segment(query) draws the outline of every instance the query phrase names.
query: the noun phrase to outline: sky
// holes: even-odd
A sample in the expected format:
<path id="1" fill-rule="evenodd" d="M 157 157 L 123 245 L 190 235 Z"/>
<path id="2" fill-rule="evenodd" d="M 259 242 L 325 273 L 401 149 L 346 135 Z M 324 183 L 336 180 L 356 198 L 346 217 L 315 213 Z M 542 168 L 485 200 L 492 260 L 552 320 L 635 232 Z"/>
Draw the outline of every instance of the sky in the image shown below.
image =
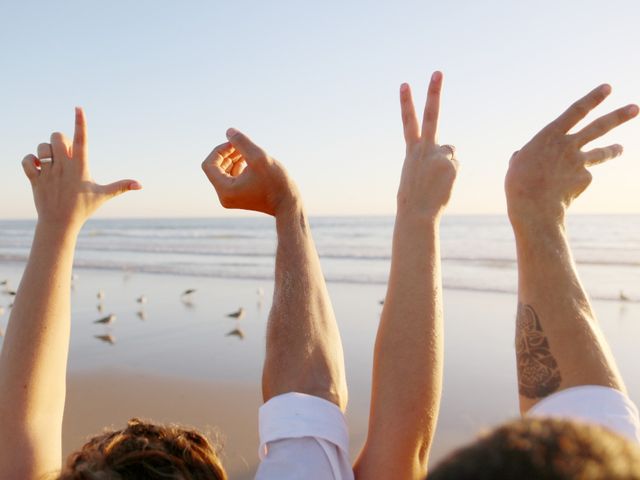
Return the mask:
<path id="1" fill-rule="evenodd" d="M 97 217 L 201 217 L 240 214 L 223 210 L 199 165 L 214 146 L 224 141 L 227 127 L 239 128 L 285 165 L 301 190 L 311 215 L 393 215 L 404 150 L 398 100 L 399 84 L 409 82 L 420 111 L 431 71 L 442 70 L 445 76 L 439 142 L 456 145 L 461 167 L 448 212 L 454 214 L 505 213 L 503 178 L 510 155 L 576 99 L 603 81 L 613 85 L 613 94 L 589 119 L 628 103 L 640 102 L 640 28 L 640 3 L 636 0 L 490 1 L 301 1 L 217 1 L 111 0 L 107 2 L 69 0 L 0 2 L 0 218 L 35 218 L 30 188 L 19 163 L 55 130 L 72 134 L 74 105 L 84 106 L 88 118 L 91 171 L 95 180 L 104 184 L 124 177 L 140 180 L 145 190 L 124 195 L 104 205 Z M 594 182 L 572 208 L 575 213 L 640 213 L 640 120 L 631 121 L 592 145 L 624 144 L 624 156 L 593 169 Z"/>

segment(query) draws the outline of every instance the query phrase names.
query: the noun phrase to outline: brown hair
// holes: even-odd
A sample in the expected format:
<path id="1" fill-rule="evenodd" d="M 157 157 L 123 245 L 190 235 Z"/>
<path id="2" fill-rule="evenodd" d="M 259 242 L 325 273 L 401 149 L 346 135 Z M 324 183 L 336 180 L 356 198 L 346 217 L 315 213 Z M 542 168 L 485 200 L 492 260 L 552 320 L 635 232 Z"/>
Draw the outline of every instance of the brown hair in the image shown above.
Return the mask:
<path id="1" fill-rule="evenodd" d="M 456 451 L 442 461 L 428 476 L 428 480 L 468 480 L 525 479 L 542 478 L 552 480 L 578 479 L 583 480 L 640 480 L 640 449 L 636 444 L 601 427 L 564 420 L 527 418 L 510 422 L 499 427 L 473 443 Z"/>
<path id="2" fill-rule="evenodd" d="M 158 425 L 133 418 L 124 430 L 108 431 L 89 440 L 81 450 L 70 455 L 64 468 L 59 476 L 59 480 L 123 480 L 144 479 L 197 480 L 226 480 L 227 476 L 211 443 L 201 434 L 195 430 L 173 425 Z"/>

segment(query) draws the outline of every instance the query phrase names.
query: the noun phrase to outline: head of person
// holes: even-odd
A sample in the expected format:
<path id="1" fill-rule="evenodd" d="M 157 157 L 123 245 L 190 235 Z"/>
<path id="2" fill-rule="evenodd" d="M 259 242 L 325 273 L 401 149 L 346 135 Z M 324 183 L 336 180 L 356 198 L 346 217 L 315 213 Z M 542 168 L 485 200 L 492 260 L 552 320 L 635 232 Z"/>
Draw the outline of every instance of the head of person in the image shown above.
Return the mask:
<path id="1" fill-rule="evenodd" d="M 525 418 L 504 424 L 470 444 L 454 452 L 438 464 L 429 474 L 428 480 L 538 479 L 563 480 L 575 479 L 586 480 L 640 480 L 640 447 L 628 440 L 601 427 L 564 420 L 544 418 Z"/>
<path id="2" fill-rule="evenodd" d="M 131 480 L 135 479 L 192 480 L 226 480 L 227 476 L 221 464 L 215 449 L 206 437 L 194 430 L 172 425 L 158 425 L 132 418 L 125 429 L 114 431 L 108 431 L 92 438 L 78 451 L 70 455 L 58 479 L 63 480 Z"/>

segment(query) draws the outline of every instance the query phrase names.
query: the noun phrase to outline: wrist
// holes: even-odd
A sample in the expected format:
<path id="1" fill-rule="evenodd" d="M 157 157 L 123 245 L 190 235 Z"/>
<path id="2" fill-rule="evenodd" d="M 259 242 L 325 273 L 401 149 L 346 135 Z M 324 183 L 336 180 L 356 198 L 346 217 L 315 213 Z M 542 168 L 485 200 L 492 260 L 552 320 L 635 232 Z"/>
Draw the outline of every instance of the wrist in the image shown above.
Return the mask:
<path id="1" fill-rule="evenodd" d="M 287 191 L 279 200 L 276 205 L 274 211 L 274 216 L 278 219 L 280 218 L 285 219 L 291 217 L 296 217 L 304 213 L 304 208 L 302 200 L 296 186 L 292 184 L 288 186 Z"/>
<path id="2" fill-rule="evenodd" d="M 83 225 L 78 222 L 69 222 L 49 221 L 41 219 L 38 219 L 36 226 L 36 233 L 43 236 L 56 240 L 67 240 L 71 239 L 75 241 Z"/>
<path id="3" fill-rule="evenodd" d="M 440 212 L 431 213 L 419 212 L 404 210 L 399 208 L 396 215 L 396 225 L 405 228 L 416 229 L 430 231 L 435 231 L 439 228 L 441 216 Z"/>

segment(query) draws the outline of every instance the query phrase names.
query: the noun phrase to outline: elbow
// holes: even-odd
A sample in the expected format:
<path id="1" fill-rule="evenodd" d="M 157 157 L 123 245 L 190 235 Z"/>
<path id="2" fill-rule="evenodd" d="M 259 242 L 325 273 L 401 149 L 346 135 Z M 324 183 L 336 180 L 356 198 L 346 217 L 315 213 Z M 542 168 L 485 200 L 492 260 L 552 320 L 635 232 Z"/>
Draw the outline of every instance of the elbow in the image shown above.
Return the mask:
<path id="1" fill-rule="evenodd" d="M 264 370 L 262 381 L 262 385 L 263 401 L 266 402 L 270 399 L 283 394 L 295 392 L 313 396 L 324 399 L 338 406 L 341 411 L 345 413 L 348 402 L 348 392 L 346 381 L 342 376 L 338 379 L 323 375 L 319 376 L 304 372 L 273 374 L 272 371 Z"/>

